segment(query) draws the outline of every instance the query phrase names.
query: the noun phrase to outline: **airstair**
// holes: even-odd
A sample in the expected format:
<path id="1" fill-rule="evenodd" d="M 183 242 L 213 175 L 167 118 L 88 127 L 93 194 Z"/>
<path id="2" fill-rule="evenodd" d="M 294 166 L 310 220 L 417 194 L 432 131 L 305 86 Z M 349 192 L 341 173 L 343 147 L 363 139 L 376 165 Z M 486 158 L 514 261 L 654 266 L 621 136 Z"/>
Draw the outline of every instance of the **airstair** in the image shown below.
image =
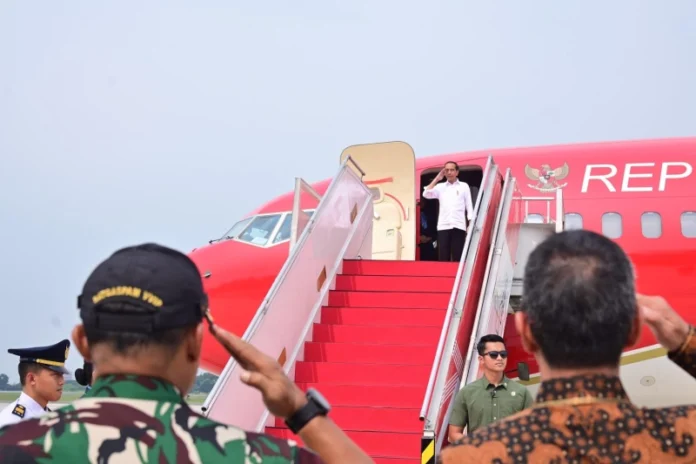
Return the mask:
<path id="1" fill-rule="evenodd" d="M 454 396 L 461 384 L 477 378 L 478 370 L 474 341 L 483 333 L 503 334 L 511 305 L 519 295 L 522 272 L 528 254 L 538 241 L 562 228 L 562 196 L 544 198 L 548 205 L 554 204 L 554 220 L 544 224 L 525 225 L 523 215 L 531 200 L 522 198 L 508 169 L 504 176 L 489 156 L 475 207 L 476 221 L 467 238 L 461 263 L 449 263 L 372 259 L 375 191 L 364 180 L 365 173 L 348 154 L 311 218 L 302 216 L 299 199 L 303 190 L 316 197 L 307 182 L 297 178 L 291 253 L 243 337 L 266 353 L 277 358 L 288 375 L 302 388 L 317 388 L 332 404 L 331 418 L 379 464 L 434 462 L 434 456 L 446 442 L 447 424 Z M 259 393 L 240 382 L 238 364 L 231 358 L 204 404 L 205 414 L 214 419 L 250 430 L 298 440 L 281 421 L 269 415 Z"/>
<path id="2" fill-rule="evenodd" d="M 463 277 L 459 287 L 452 292 L 457 295 L 451 320 L 443 328 L 420 414 L 424 424 L 421 445 L 421 464 L 433 463 L 440 450 L 448 444 L 447 435 L 449 420 L 456 394 L 463 386 L 480 378 L 476 345 L 482 335 L 493 333 L 503 336 L 506 332 L 506 324 L 518 307 L 522 292 L 524 270 L 529 254 L 545 238 L 564 229 L 564 217 L 562 190 L 558 190 L 551 197 L 522 197 L 509 168 L 503 178 L 494 161 L 490 158 L 484 179 L 487 184 L 483 208 L 486 215 L 477 224 L 474 241 L 465 251 Z M 526 222 L 531 204 L 543 205 L 546 209 L 545 221 L 538 223 Z M 528 367 L 525 363 L 517 363 L 518 380 L 529 380 Z"/>

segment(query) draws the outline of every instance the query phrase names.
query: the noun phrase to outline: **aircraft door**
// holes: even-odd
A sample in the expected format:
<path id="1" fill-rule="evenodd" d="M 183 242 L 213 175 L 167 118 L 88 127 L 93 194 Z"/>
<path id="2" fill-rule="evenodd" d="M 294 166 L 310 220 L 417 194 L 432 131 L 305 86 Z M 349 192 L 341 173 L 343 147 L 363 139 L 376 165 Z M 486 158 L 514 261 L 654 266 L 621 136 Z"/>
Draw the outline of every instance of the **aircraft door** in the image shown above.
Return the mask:
<path id="1" fill-rule="evenodd" d="M 415 260 L 416 240 L 416 183 L 415 154 L 411 146 L 404 142 L 384 142 L 386 143 L 363 144 L 350 146 L 343 150 L 340 159 L 342 163 L 349 154 L 353 158 L 365 173 L 363 181 L 373 192 L 374 210 L 372 248 L 372 259 L 383 260 Z M 355 170 L 354 166 L 348 164 Z"/>

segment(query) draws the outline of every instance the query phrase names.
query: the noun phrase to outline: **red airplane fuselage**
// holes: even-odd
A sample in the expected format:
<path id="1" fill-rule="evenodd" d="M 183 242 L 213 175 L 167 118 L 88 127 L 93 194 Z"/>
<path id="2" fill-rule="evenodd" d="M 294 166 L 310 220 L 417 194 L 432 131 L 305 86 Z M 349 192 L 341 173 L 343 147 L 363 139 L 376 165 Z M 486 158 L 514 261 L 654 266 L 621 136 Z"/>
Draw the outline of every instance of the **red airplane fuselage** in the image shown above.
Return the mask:
<path id="1" fill-rule="evenodd" d="M 556 189 L 563 189 L 567 227 L 579 227 L 604 233 L 617 241 L 629 254 L 636 268 L 638 290 L 643 293 L 663 295 L 690 323 L 696 323 L 696 223 L 696 137 L 690 138 L 566 145 L 456 153 L 416 159 L 416 190 L 419 200 L 423 188 L 448 160 L 455 160 L 471 185 L 481 181 L 481 171 L 491 154 L 503 173 L 509 167 L 524 196 L 551 196 Z M 293 191 L 270 201 L 246 217 L 233 233 L 238 238 L 224 239 L 194 250 L 190 255 L 204 275 L 211 306 L 216 322 L 241 336 L 262 302 L 288 255 L 288 229 L 293 200 Z M 216 374 L 221 372 L 230 357 L 208 335 L 205 340 L 202 368 Z M 508 322 L 505 335 L 510 353 L 508 367 L 519 361 L 529 361 L 531 374 L 538 372 L 535 361 L 521 349 L 513 324 Z M 626 363 L 641 363 L 651 357 L 640 353 L 656 350 L 656 341 L 646 328 L 637 346 L 629 350 L 637 354 Z M 529 221 L 546 216 L 545 205 L 530 202 Z M 309 210 L 316 208 L 317 200 L 302 196 L 302 208 Z M 327 179 L 311 186 L 322 195 L 331 181 Z M 237 235 L 251 221 L 257 230 Z"/>

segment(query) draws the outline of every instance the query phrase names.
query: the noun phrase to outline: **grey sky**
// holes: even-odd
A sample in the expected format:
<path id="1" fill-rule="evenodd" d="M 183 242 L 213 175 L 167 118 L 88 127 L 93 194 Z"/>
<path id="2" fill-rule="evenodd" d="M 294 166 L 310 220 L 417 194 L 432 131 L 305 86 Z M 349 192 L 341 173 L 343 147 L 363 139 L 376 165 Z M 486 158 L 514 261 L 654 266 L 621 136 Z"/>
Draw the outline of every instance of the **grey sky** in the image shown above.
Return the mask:
<path id="1" fill-rule="evenodd" d="M 696 3 L 689 1 L 529 1 L 521 2 L 366 0 L 337 1 L 317 0 L 254 2 L 203 1 L 33 2 L 17 0 L 0 3 L 0 276 L 4 321 L 0 328 L 0 370 L 16 381 L 16 358 L 6 353 L 6 348 L 53 343 L 68 337 L 77 317 L 76 296 L 91 269 L 117 247 L 144 241 L 157 241 L 187 251 L 220 234 L 251 209 L 292 188 L 294 175 L 314 182 L 334 174 L 342 148 L 355 143 L 395 140 L 409 141 L 419 156 L 472 149 L 603 140 L 695 135 L 696 120 Z M 68 364 L 72 371 L 83 362 L 74 350 Z"/>

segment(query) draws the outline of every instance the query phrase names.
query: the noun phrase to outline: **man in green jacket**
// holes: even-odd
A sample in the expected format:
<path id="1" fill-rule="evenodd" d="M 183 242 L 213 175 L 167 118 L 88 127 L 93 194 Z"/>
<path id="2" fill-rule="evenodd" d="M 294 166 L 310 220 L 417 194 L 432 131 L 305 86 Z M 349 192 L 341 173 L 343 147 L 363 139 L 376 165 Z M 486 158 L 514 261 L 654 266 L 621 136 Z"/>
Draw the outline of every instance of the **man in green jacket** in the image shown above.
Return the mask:
<path id="1" fill-rule="evenodd" d="M 479 364 L 482 368 L 483 374 L 481 378 L 467 385 L 460 390 L 455 398 L 449 424 L 448 438 L 451 443 L 461 438 L 465 427 L 469 434 L 480 427 L 486 426 L 501 419 L 515 414 L 531 406 L 533 401 L 531 394 L 526 387 L 508 378 L 505 374 L 505 369 L 507 365 L 507 352 L 505 343 L 503 338 L 496 334 L 489 334 L 482 337 L 476 346 L 479 356 Z"/>

